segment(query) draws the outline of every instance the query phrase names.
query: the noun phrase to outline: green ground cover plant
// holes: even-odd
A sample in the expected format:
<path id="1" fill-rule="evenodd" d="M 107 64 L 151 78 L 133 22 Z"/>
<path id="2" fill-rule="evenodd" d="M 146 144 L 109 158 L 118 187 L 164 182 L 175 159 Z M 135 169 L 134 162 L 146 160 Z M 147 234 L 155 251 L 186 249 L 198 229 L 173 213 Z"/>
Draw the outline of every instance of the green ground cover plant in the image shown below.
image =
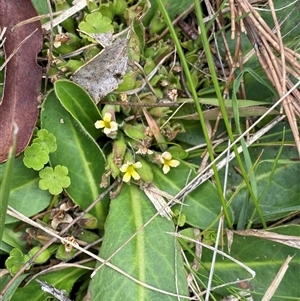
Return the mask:
<path id="1" fill-rule="evenodd" d="M 16 8 L 0 0 L 1 50 L 1 84 L 0 191 L 0 253 L 1 263 L 0 300 L 125 300 L 299 300 L 299 235 L 300 185 L 299 92 L 300 64 L 297 3 L 286 1 L 229 1 L 109 0 L 105 1 L 31 0 Z M 43 44 L 36 59 L 29 63 L 36 70 L 31 79 L 40 90 L 27 93 L 24 69 L 29 74 L 31 69 L 20 62 L 26 58 L 35 57 L 38 47 L 28 46 L 34 38 L 36 45 Z M 40 21 L 42 28 L 27 34 L 17 46 L 10 36 L 15 32 L 20 33 L 29 24 L 39 27 Z M 38 19 L 28 23 L 19 23 L 33 17 L 22 13 L 30 8 Z M 7 20 L 9 8 L 18 17 Z M 28 115 L 22 107 L 22 101 L 31 108 Z"/>

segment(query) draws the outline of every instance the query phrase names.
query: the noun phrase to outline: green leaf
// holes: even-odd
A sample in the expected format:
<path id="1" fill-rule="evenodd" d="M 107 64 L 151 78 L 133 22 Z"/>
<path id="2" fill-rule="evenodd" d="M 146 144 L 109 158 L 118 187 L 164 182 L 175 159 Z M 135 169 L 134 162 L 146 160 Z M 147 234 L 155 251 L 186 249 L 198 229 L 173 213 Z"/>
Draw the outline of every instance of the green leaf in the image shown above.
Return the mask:
<path id="1" fill-rule="evenodd" d="M 49 7 L 46 0 L 32 0 L 32 2 L 35 8 L 39 15 L 48 14 L 49 12 Z M 46 20 L 41 20 L 44 22 L 48 21 L 45 19 Z"/>
<path id="2" fill-rule="evenodd" d="M 44 166 L 49 160 L 48 152 L 43 149 L 42 145 L 41 145 L 37 143 L 34 143 L 29 146 L 25 149 L 23 161 L 26 167 L 31 168 L 32 168 L 37 171 L 42 169 Z"/>
<path id="3" fill-rule="evenodd" d="M 185 225 L 186 221 L 186 216 L 177 209 L 174 209 L 174 213 L 173 220 L 177 226 L 183 227 Z"/>
<path id="4" fill-rule="evenodd" d="M 46 263 L 49 259 L 51 255 L 51 253 L 49 249 L 48 248 L 44 250 L 34 261 L 35 264 L 41 264 Z M 28 255 L 30 258 L 34 256 L 34 255 L 42 248 L 38 246 L 34 246 L 28 253 Z"/>
<path id="5" fill-rule="evenodd" d="M 127 7 L 127 4 L 125 0 L 114 0 L 114 10 L 115 14 L 121 17 L 123 17 L 125 11 Z"/>
<path id="6" fill-rule="evenodd" d="M 79 29 L 87 33 L 106 33 L 110 31 L 113 31 L 113 27 L 111 24 L 111 20 L 108 18 L 104 16 L 99 12 L 93 12 L 95 13 L 88 14 L 85 19 L 85 21 L 83 21 L 78 25 Z"/>
<path id="7" fill-rule="evenodd" d="M 177 209 L 186 216 L 186 222 L 189 224 L 202 229 L 206 229 L 214 224 L 212 228 L 216 228 L 219 215 L 221 211 L 221 206 L 218 193 L 215 186 L 209 181 L 207 181 L 201 185 L 184 197 L 183 206 L 178 204 L 171 208 Z M 152 170 L 154 175 L 154 183 L 157 187 L 173 196 L 174 196 L 188 183 L 197 175 L 185 162 L 181 161 L 180 165 L 175 168 L 171 168 L 170 172 L 165 175 L 160 168 L 155 165 L 152 166 Z"/>
<path id="8" fill-rule="evenodd" d="M 278 272 L 285 260 L 289 255 L 293 257 L 286 272 L 277 289 L 274 296 L 272 297 L 272 301 L 278 301 L 291 299 L 296 300 L 300 297 L 299 283 L 298 279 L 300 260 L 300 250 L 284 244 L 284 240 L 280 243 L 269 240 L 264 237 L 245 236 L 242 234 L 235 233 L 233 237 L 230 252 L 230 256 L 238 260 L 256 272 L 255 278 L 250 282 L 243 282 L 247 286 L 251 294 L 254 301 L 262 300 L 263 296 Z M 223 256 L 218 255 L 216 263 L 214 267 L 214 275 L 213 286 L 218 284 L 231 282 L 240 279 L 245 279 L 250 276 L 244 269 Z M 206 284 L 208 273 L 211 267 L 212 252 L 204 247 L 202 250 L 201 265 L 198 274 Z M 271 231 L 279 234 L 286 235 L 286 241 L 288 241 L 289 235 L 294 236 L 299 236 L 300 228 L 298 225 L 289 225 L 272 229 Z M 220 289 L 216 291 L 226 295 L 225 289 Z M 223 249 L 227 251 L 227 242 L 225 238 L 225 245 Z M 237 287 L 230 286 L 231 289 L 237 291 Z M 255 233 L 259 235 L 259 230 Z M 248 233 L 251 235 L 251 231 Z"/>
<path id="9" fill-rule="evenodd" d="M 95 121 L 102 119 L 101 115 L 97 107 L 93 101 L 87 93 L 78 85 L 70 81 L 66 80 L 60 80 L 55 82 L 54 86 L 55 92 L 59 100 L 64 107 L 87 131 L 95 140 L 101 135 L 101 131 L 97 130 L 94 125 Z"/>
<path id="10" fill-rule="evenodd" d="M 137 124 L 133 126 L 134 125 L 128 124 L 124 124 L 123 129 L 126 135 L 134 140 L 139 141 L 144 139 L 148 137 L 144 134 L 145 128 L 142 124 Z"/>
<path id="11" fill-rule="evenodd" d="M 57 149 L 54 153 L 50 154 L 50 162 L 52 166 L 61 165 L 66 166 L 69 172 L 68 174 L 71 180 L 71 185 L 65 190 L 68 194 L 77 205 L 83 210 L 87 208 L 103 191 L 99 184 L 105 171 L 105 158 L 102 151 L 91 136 L 86 131 L 64 108 L 56 97 L 52 90 L 48 95 L 43 104 L 41 116 L 41 126 L 54 134 L 57 140 Z M 108 206 L 108 199 L 100 201 L 90 212 L 98 219 L 101 227 L 106 217 Z"/>
<path id="12" fill-rule="evenodd" d="M 21 240 L 20 237 L 24 234 L 24 230 L 22 229 L 23 230 L 16 231 L 19 221 L 15 222 L 17 223 L 12 223 L 8 224 L 6 219 L 6 224 L 4 230 L 3 237 L 0 245 L 1 247 L 0 249 L 6 253 L 9 253 L 12 249 L 13 248 L 17 248 L 25 254 L 28 250 L 28 246 L 25 245 L 27 244 L 26 240 Z"/>
<path id="13" fill-rule="evenodd" d="M 150 164 L 140 156 L 137 156 L 137 161 L 141 162 L 142 166 L 139 170 L 138 168 L 138 172 L 141 178 L 141 180 L 145 182 L 146 183 L 152 183 L 153 181 L 153 175 L 152 170 Z"/>
<path id="14" fill-rule="evenodd" d="M 47 192 L 39 189 L 38 184 L 39 177 L 37 172 L 24 166 L 22 156 L 14 159 L 14 170 L 12 178 L 9 199 L 9 205 L 16 209 L 23 214 L 28 217 L 36 214 L 40 212 L 48 206 L 50 202 L 50 194 Z M 3 183 L 3 172 L 8 162 L 0 165 L 0 183 Z M 16 221 L 16 219 L 8 216 L 6 218 L 6 223 L 10 223 Z"/>
<path id="15" fill-rule="evenodd" d="M 11 284 L 9 288 L 3 297 L 2 301 L 10 301 L 12 296 L 13 295 L 15 291 L 24 279 L 28 276 L 27 274 L 23 274 L 16 278 Z M 0 286 L 0 291 L 2 291 L 2 290 L 11 279 L 12 277 L 8 275 L 4 275 L 1 277 Z"/>
<path id="16" fill-rule="evenodd" d="M 105 265 L 100 268 L 100 269 L 92 279 L 89 290 L 91 294 L 91 300 L 121 300 L 125 301 L 138 300 L 185 300 L 181 298 L 169 295 L 166 293 L 180 294 L 178 295 L 188 296 L 187 283 L 180 251 L 174 237 L 165 232 L 174 232 L 174 227 L 173 223 L 159 216 L 158 216 L 140 232 L 109 261 L 111 263 L 141 282 L 166 292 L 159 292 L 145 287 L 135 282 L 119 272 Z M 157 212 L 156 211 L 146 195 L 134 185 L 123 185 L 119 195 L 112 201 L 109 214 L 105 226 L 105 235 L 99 256 L 106 259 L 124 243 Z M 176 289 L 177 284 L 178 292 Z"/>
<path id="17" fill-rule="evenodd" d="M 53 195 L 57 195 L 61 193 L 63 189 L 69 187 L 71 183 L 70 178 L 66 175 L 68 174 L 68 170 L 65 166 L 57 165 L 54 169 L 50 167 L 46 167 L 38 173 L 41 179 L 39 182 L 39 187 L 43 190 L 49 190 L 49 192 Z"/>
<path id="18" fill-rule="evenodd" d="M 44 129 L 42 129 L 37 132 L 37 138 L 34 139 L 33 142 L 39 144 L 47 153 L 51 153 L 55 151 L 57 149 L 56 140 L 55 136 Z"/>
<path id="19" fill-rule="evenodd" d="M 2 240 L 3 233 L 6 215 L 7 207 L 8 207 L 9 197 L 11 190 L 11 186 L 13 174 L 13 169 L 16 144 L 16 138 L 17 132 L 18 131 L 14 130 L 13 135 L 13 141 L 11 146 L 9 150 L 8 158 L 5 169 L 1 171 L 0 176 L 0 209 L 1 207 L 0 214 L 0 243 Z M 1 179 L 2 177 L 2 173 L 3 171 L 3 179 Z"/>
<path id="20" fill-rule="evenodd" d="M 273 221 L 284 217 L 289 213 L 300 210 L 299 202 L 300 196 L 299 174 L 300 170 L 300 165 L 298 161 L 284 160 L 279 160 L 273 175 L 272 173 L 272 169 L 275 162 L 272 158 L 271 160 L 264 160 L 259 163 L 256 171 L 256 175 L 258 190 L 259 204 L 266 221 Z M 240 184 L 242 188 L 234 197 L 232 191 L 228 190 L 228 197 L 233 196 L 232 201 L 233 199 L 232 208 L 237 218 L 240 215 L 241 209 L 248 197 L 248 193 L 243 180 L 239 177 L 232 177 L 229 178 L 229 183 L 230 187 L 239 187 Z M 248 204 L 246 220 L 249 219 L 254 208 L 252 202 Z M 257 214 L 254 219 L 254 223 L 260 222 Z M 232 168 L 232 173 L 234 176 L 234 172 Z"/>
<path id="21" fill-rule="evenodd" d="M 11 275 L 14 276 L 29 259 L 30 258 L 28 255 L 24 255 L 18 248 L 15 248 L 11 250 L 9 256 L 5 262 L 5 264 Z"/>
<path id="22" fill-rule="evenodd" d="M 49 273 L 38 277 L 39 280 L 46 281 L 50 285 L 54 286 L 57 290 L 66 290 L 67 294 L 69 294 L 77 279 L 87 273 L 85 269 L 73 267 L 71 268 L 66 268 Z M 18 289 L 15 293 L 11 299 L 11 301 L 29 300 L 32 301 L 44 301 L 49 299 L 50 295 L 42 290 L 40 285 L 35 281 L 33 280 L 25 286 Z"/>
<path id="23" fill-rule="evenodd" d="M 193 0 L 180 1 L 176 1 L 164 0 L 162 1 L 166 8 L 168 12 L 168 14 L 171 20 L 173 20 L 176 16 L 181 14 L 183 12 L 188 9 L 189 6 L 193 4 Z M 157 9 L 157 1 L 153 0 L 150 0 L 151 6 L 148 13 L 147 14 L 143 19 L 144 25 L 148 26 L 153 17 L 154 14 Z"/>

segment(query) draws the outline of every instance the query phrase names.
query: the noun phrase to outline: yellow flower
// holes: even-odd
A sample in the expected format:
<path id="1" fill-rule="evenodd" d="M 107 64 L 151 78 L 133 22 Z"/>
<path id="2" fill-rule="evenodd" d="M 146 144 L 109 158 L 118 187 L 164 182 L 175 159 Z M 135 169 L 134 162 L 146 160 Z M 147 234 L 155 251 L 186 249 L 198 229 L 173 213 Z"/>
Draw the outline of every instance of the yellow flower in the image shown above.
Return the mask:
<path id="1" fill-rule="evenodd" d="M 164 152 L 160 157 L 160 161 L 163 165 L 163 170 L 164 174 L 166 174 L 170 171 L 170 167 L 176 167 L 181 163 L 177 160 L 172 159 L 172 155 L 168 152 Z"/>
<path id="2" fill-rule="evenodd" d="M 141 168 L 142 166 L 141 162 L 131 163 L 133 162 L 127 162 L 127 163 L 122 165 L 120 169 L 121 172 L 125 173 L 123 177 L 123 181 L 125 182 L 129 182 L 132 176 L 135 180 L 139 180 L 140 179 L 140 175 L 137 173 L 135 169 Z"/>
<path id="3" fill-rule="evenodd" d="M 108 135 L 113 132 L 117 131 L 118 127 L 118 124 L 114 121 L 110 120 L 112 119 L 112 115 L 108 112 L 104 114 L 103 120 L 99 120 L 94 123 L 96 124 L 94 124 L 97 129 L 104 128 L 104 130 L 103 130 L 106 135 Z"/>

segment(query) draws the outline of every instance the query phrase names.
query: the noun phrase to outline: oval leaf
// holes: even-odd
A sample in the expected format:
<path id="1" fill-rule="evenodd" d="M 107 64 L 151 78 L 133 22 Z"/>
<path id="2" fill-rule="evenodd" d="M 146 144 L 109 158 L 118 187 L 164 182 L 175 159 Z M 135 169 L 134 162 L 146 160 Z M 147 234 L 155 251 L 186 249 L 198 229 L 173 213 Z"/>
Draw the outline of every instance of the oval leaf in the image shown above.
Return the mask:
<path id="1" fill-rule="evenodd" d="M 59 100 L 64 107 L 87 131 L 95 140 L 100 136 L 102 132 L 95 128 L 94 124 L 97 120 L 102 119 L 101 115 L 97 107 L 90 97 L 81 87 L 74 83 L 70 81 L 66 80 L 59 80 L 54 83 L 55 92 Z"/>
<path id="2" fill-rule="evenodd" d="M 143 283 L 162 290 L 159 292 L 145 287 L 137 283 L 116 271 L 104 265 L 96 274 L 92 279 L 89 290 L 91 294 L 91 300 L 121 300 L 125 301 L 138 300 L 162 300 L 166 301 L 171 300 L 185 300 L 175 295 L 188 296 L 187 285 L 180 250 L 173 237 L 165 232 L 174 232 L 174 226 L 172 222 L 158 216 L 140 232 L 110 260 L 110 262 Z M 134 185 L 126 185 L 124 184 L 120 193 L 117 198 L 112 201 L 109 214 L 105 226 L 105 235 L 99 256 L 103 258 L 107 258 L 125 242 L 156 213 L 155 209 L 144 193 Z M 176 284 L 178 289 L 176 292 Z"/>
<path id="3" fill-rule="evenodd" d="M 259 162 L 258 166 L 255 173 L 257 181 L 259 195 L 259 204 L 265 219 L 265 221 L 273 221 L 284 217 L 288 214 L 300 210 L 299 200 L 300 198 L 300 191 L 299 178 L 300 166 L 299 162 L 286 159 L 279 160 L 273 174 L 272 169 L 276 163 L 274 159 Z M 244 182 L 241 177 L 233 176 L 236 174 L 232 168 L 231 177 L 229 177 L 229 187 L 238 187 L 242 184 L 242 189 L 235 196 L 232 203 L 232 207 L 237 219 L 239 218 L 246 206 L 247 215 L 245 216 L 245 220 L 253 219 L 254 224 L 259 222 L 259 218 L 256 213 L 254 219 L 252 215 L 254 210 L 253 202 L 245 202 L 248 197 L 248 192 Z M 229 188 L 227 192 L 229 198 L 234 193 Z"/>
<path id="4" fill-rule="evenodd" d="M 104 191 L 99 186 L 103 174 L 105 170 L 105 158 L 103 153 L 92 137 L 84 129 L 65 109 L 60 103 L 53 91 L 48 95 L 43 104 L 41 116 L 41 125 L 56 137 L 57 149 L 54 153 L 50 154 L 50 162 L 52 166 L 62 165 L 68 167 L 68 175 L 71 180 L 71 185 L 66 190 L 68 194 L 77 205 L 85 209 Z M 104 221 L 107 213 L 108 202 L 103 200 L 93 208 L 91 213 L 96 216 L 101 225 Z"/>
<path id="5" fill-rule="evenodd" d="M 48 206 L 50 202 L 51 198 L 50 194 L 48 192 L 40 190 L 38 184 L 39 179 L 38 172 L 28 168 L 24 165 L 22 156 L 14 159 L 14 167 L 10 187 L 9 201 L 9 205 L 16 209 L 27 217 L 32 216 L 40 212 Z M 7 163 L 0 165 L 0 183 L 4 183 L 3 182 L 4 171 Z M 16 221 L 16 219 L 8 216 L 6 218 L 6 223 L 11 223 Z M 2 193 L 2 188 L 0 185 L 0 190 Z"/>
<path id="6" fill-rule="evenodd" d="M 218 193 L 214 185 L 209 181 L 207 181 L 201 185 L 184 197 L 183 206 L 179 205 L 175 205 L 172 209 L 179 209 L 186 217 L 186 222 L 191 225 L 205 230 L 208 227 L 216 228 L 219 215 L 221 211 L 221 205 Z M 197 175 L 188 165 L 183 162 L 181 162 L 179 166 L 175 168 L 172 168 L 168 174 L 163 174 L 162 170 L 155 165 L 152 168 L 154 175 L 154 183 L 157 187 L 173 196 L 174 196 L 188 183 Z M 213 222 L 215 226 L 212 226 Z"/>
<path id="7" fill-rule="evenodd" d="M 269 240 L 265 233 L 260 235 L 260 230 L 248 230 L 250 236 L 242 235 L 248 231 L 243 231 L 240 235 L 238 230 L 233 234 L 232 243 L 230 249 L 230 256 L 238 260 L 256 272 L 256 277 L 249 282 L 245 281 L 237 285 L 229 285 L 224 288 L 215 290 L 222 295 L 237 293 L 242 289 L 248 292 L 249 296 L 248 300 L 258 301 L 262 300 L 262 296 L 264 295 L 288 256 L 294 256 L 289 264 L 288 268 L 275 293 L 270 300 L 278 301 L 283 300 L 295 300 L 300 297 L 299 282 L 299 277 L 300 253 L 299 249 L 291 247 L 292 244 L 297 245 L 295 237 L 299 236 L 300 227 L 297 225 L 288 225 L 271 229 L 270 234 L 274 235 L 278 234 L 282 237 L 276 241 Z M 239 266 L 228 258 L 218 255 L 214 267 L 214 271 L 213 286 L 225 283 L 229 283 L 238 279 L 247 279 L 250 275 L 243 267 Z M 202 282 L 200 283 L 206 283 L 211 266 L 213 252 L 204 247 L 202 252 L 201 263 L 198 271 L 198 275 Z M 228 242 L 225 237 L 223 249 L 227 251 Z M 255 232 L 256 236 L 251 236 L 251 232 Z M 285 244 L 290 241 L 290 245 Z M 266 233 L 269 231 L 262 231 Z"/>

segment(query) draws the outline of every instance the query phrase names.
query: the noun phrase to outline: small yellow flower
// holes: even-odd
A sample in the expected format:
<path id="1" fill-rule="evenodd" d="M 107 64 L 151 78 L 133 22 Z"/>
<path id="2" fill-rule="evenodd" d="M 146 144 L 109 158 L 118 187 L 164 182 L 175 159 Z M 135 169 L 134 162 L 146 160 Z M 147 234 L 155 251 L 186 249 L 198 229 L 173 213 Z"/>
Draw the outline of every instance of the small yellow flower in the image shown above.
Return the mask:
<path id="1" fill-rule="evenodd" d="M 170 171 L 170 167 L 176 167 L 181 163 L 177 160 L 172 159 L 172 155 L 168 152 L 164 152 L 160 157 L 160 161 L 163 165 L 163 170 L 164 174 L 166 174 Z"/>
<path id="2" fill-rule="evenodd" d="M 135 180 L 139 180 L 140 179 L 140 175 L 137 173 L 135 169 L 141 168 L 142 166 L 141 162 L 131 163 L 133 162 L 127 162 L 127 163 L 122 165 L 120 169 L 121 172 L 125 173 L 123 177 L 123 181 L 125 182 L 129 182 L 132 176 Z"/>
<path id="3" fill-rule="evenodd" d="M 96 124 L 94 124 L 97 129 L 104 128 L 104 130 L 103 130 L 106 135 L 108 135 L 113 132 L 117 131 L 118 127 L 118 124 L 114 121 L 110 120 L 112 119 L 112 115 L 108 112 L 104 114 L 103 120 L 99 120 L 94 123 Z"/>

